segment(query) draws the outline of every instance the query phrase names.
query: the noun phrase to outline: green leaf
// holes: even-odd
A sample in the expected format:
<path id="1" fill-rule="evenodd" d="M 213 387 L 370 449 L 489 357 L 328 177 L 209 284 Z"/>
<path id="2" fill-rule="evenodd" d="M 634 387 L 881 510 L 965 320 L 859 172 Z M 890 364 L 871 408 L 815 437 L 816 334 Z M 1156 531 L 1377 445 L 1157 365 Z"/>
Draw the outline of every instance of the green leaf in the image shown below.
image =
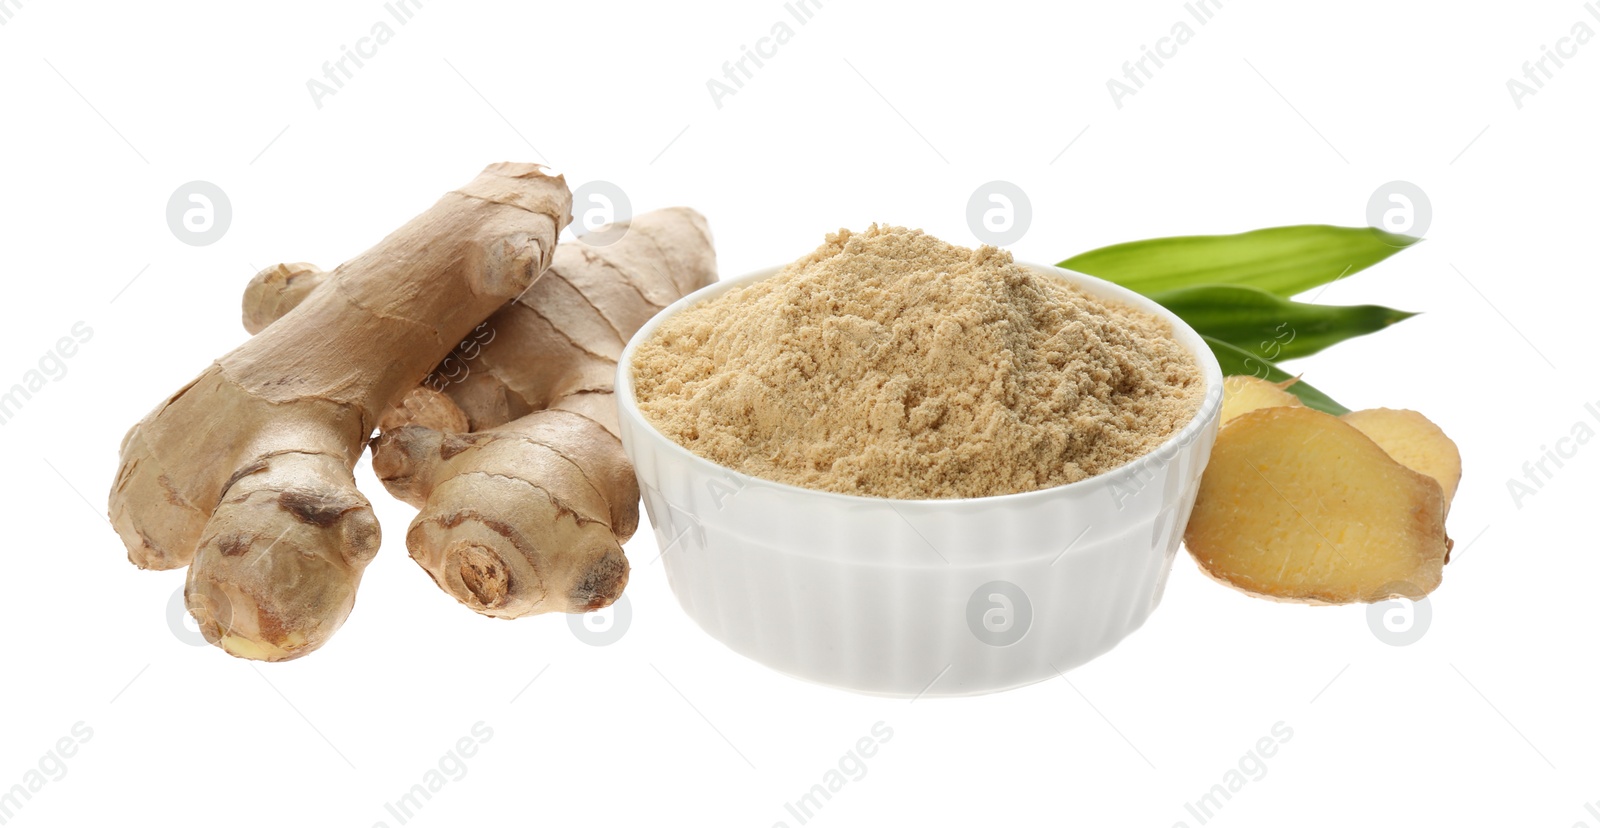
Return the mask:
<path id="1" fill-rule="evenodd" d="M 1245 375 L 1254 376 L 1270 381 L 1281 383 L 1294 377 L 1268 361 L 1220 340 L 1207 336 L 1205 340 L 1217 358 L 1225 376 Z M 1351 411 L 1304 381 L 1296 381 L 1285 389 L 1294 394 L 1308 407 L 1338 416 Z"/>
<path id="2" fill-rule="evenodd" d="M 1226 342 L 1259 356 L 1278 361 L 1308 356 L 1347 339 L 1375 332 L 1416 314 L 1375 305 L 1339 306 L 1304 303 L 1281 298 L 1258 288 L 1236 285 L 1206 285 L 1151 294 L 1151 298 L 1175 313 L 1200 333 Z"/>
<path id="3" fill-rule="evenodd" d="M 1420 240 L 1414 237 L 1393 234 L 1370 227 L 1340 227 L 1325 225 L 1301 225 L 1263 229 L 1234 235 L 1168 237 L 1118 244 L 1083 253 L 1058 263 L 1060 267 L 1103 278 L 1147 295 L 1153 293 L 1206 284 L 1228 284 L 1252 286 L 1285 298 L 1364 269 Z"/>

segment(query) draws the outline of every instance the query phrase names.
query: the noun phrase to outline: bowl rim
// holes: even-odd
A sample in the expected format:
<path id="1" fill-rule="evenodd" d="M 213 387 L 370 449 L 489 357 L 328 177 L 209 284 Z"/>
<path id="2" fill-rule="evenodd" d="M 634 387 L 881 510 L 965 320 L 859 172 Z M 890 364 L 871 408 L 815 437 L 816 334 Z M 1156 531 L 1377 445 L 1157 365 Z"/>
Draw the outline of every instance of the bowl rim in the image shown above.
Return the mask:
<path id="1" fill-rule="evenodd" d="M 1028 491 L 971 498 L 937 498 L 903 499 L 851 494 L 815 489 L 755 476 L 706 459 L 659 431 L 639 410 L 633 379 L 633 359 L 637 350 L 665 320 L 694 304 L 780 273 L 787 264 L 762 268 L 701 287 L 655 313 L 629 340 L 618 360 L 614 391 L 620 417 L 638 423 L 647 437 L 662 448 L 708 475 L 731 477 L 742 487 L 756 485 L 800 496 L 836 500 L 846 505 L 899 506 L 952 508 L 1018 505 L 1117 484 L 1135 476 L 1147 458 L 1166 455 L 1169 461 L 1190 444 L 1221 415 L 1223 376 L 1219 362 L 1200 334 L 1173 312 L 1141 294 L 1107 280 L 1050 264 L 1016 261 L 1019 266 L 1072 283 L 1098 299 L 1114 301 L 1153 314 L 1169 324 L 1176 340 L 1194 355 L 1206 387 L 1201 402 L 1191 419 L 1153 449 L 1113 469 L 1070 483 Z"/>

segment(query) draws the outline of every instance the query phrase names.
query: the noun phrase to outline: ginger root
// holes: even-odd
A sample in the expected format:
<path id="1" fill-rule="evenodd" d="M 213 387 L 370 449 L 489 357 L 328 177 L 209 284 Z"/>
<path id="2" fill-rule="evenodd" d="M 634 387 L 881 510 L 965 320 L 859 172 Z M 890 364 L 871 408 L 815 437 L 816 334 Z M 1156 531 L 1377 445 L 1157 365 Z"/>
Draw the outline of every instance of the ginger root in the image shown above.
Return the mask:
<path id="1" fill-rule="evenodd" d="M 133 562 L 143 568 L 168 569 L 189 565 L 185 601 L 207 639 L 236 656 L 273 661 L 301 656 L 324 644 L 349 615 L 362 572 L 379 547 L 380 533 L 368 502 L 355 488 L 352 469 L 385 408 L 417 385 L 483 317 L 526 290 L 551 262 L 559 232 L 570 219 L 570 195 L 564 181 L 533 164 L 495 164 L 373 247 L 326 276 L 320 288 L 306 292 L 292 312 L 216 362 L 134 426 L 122 442 L 120 467 L 110 496 L 109 515 Z"/>
<path id="2" fill-rule="evenodd" d="M 715 258 L 704 217 L 684 207 L 637 215 L 626 227 L 614 225 L 594 232 L 619 240 L 600 248 L 578 241 L 559 245 L 548 273 L 532 288 L 489 318 L 404 401 L 385 415 L 383 433 L 374 444 L 373 467 L 392 494 L 420 509 L 406 537 L 411 555 L 445 592 L 481 614 L 505 619 L 552 611 L 581 612 L 608 606 L 622 593 L 630 569 L 620 547 L 638 527 L 638 492 L 634 473 L 622 450 L 613 393 L 616 364 L 629 337 L 661 308 L 716 279 Z M 247 290 L 245 319 L 266 319 L 314 286 L 316 275 L 286 279 L 268 267 Z"/>
<path id="3" fill-rule="evenodd" d="M 277 264 L 257 273 L 247 287 L 243 305 L 243 325 L 251 335 L 259 334 L 267 325 L 286 314 L 305 299 L 311 291 L 325 281 L 328 274 L 308 263 Z"/>
<path id="4" fill-rule="evenodd" d="M 1272 598 L 1320 603 L 1372 602 L 1400 594 L 1416 599 L 1438 587 L 1451 543 L 1444 530 L 1449 498 L 1438 480 L 1403 463 L 1347 419 L 1354 419 L 1376 430 L 1389 427 L 1395 418 L 1346 415 L 1344 419 L 1298 405 L 1260 407 L 1238 414 L 1219 431 L 1185 535 L 1185 544 L 1204 572 L 1245 591 Z M 1388 442 L 1409 451 L 1427 467 L 1443 467 L 1439 445 L 1413 436 L 1414 421 L 1407 417 L 1395 431 L 1407 438 Z M 1451 442 L 1448 447 L 1459 476 L 1459 459 Z"/>

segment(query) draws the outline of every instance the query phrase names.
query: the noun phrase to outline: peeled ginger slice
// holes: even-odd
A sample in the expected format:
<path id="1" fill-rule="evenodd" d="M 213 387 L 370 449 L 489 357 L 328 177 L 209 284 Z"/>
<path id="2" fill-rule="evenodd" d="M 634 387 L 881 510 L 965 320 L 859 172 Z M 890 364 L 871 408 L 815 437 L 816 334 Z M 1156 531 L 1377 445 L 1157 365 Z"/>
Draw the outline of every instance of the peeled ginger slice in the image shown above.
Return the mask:
<path id="1" fill-rule="evenodd" d="M 1220 423 L 1225 424 L 1240 415 L 1259 408 L 1302 405 L 1300 399 L 1282 386 L 1257 377 L 1247 375 L 1227 376 L 1223 382 L 1224 400 L 1220 418 Z"/>
<path id="2" fill-rule="evenodd" d="M 1325 603 L 1378 601 L 1398 594 L 1417 599 L 1439 586 L 1449 544 L 1444 525 L 1446 498 L 1438 482 L 1401 464 L 1354 426 L 1328 414 L 1303 406 L 1266 407 L 1239 415 L 1219 432 L 1185 536 L 1186 545 L 1200 566 L 1212 576 L 1248 592 L 1278 599 Z"/>
<path id="3" fill-rule="evenodd" d="M 1438 426 L 1416 411 L 1379 408 L 1357 411 L 1343 415 L 1341 419 L 1355 427 L 1374 441 L 1394 459 L 1406 467 L 1435 479 L 1441 486 L 1447 503 L 1452 500 L 1462 474 L 1461 456 L 1456 445 Z"/>

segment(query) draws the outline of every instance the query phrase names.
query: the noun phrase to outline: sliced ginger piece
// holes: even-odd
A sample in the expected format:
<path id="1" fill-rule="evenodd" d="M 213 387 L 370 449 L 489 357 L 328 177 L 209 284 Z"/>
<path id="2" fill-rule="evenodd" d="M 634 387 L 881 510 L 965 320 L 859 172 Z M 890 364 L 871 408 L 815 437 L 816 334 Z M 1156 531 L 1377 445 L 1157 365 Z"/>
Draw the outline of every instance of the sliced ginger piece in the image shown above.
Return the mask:
<path id="1" fill-rule="evenodd" d="M 1461 456 L 1456 445 L 1438 426 L 1416 411 L 1379 408 L 1356 411 L 1343 415 L 1341 419 L 1358 429 L 1385 450 L 1392 458 L 1408 468 L 1431 477 L 1441 485 L 1447 503 L 1452 500 L 1462 474 Z"/>
<path id="2" fill-rule="evenodd" d="M 1287 385 L 1280 385 L 1254 376 L 1239 375 L 1226 377 L 1223 384 L 1224 398 L 1220 421 L 1223 425 L 1236 417 L 1253 410 L 1271 407 L 1302 406 L 1300 399 L 1285 389 Z"/>
<path id="3" fill-rule="evenodd" d="M 1382 600 L 1398 593 L 1416 599 L 1438 587 L 1449 543 L 1444 530 L 1445 498 L 1438 482 L 1397 462 L 1374 441 L 1337 417 L 1308 408 L 1287 406 L 1260 409 L 1239 416 L 1218 435 L 1184 539 L 1199 566 L 1213 576 L 1245 591 L 1278 599 L 1330 603 Z"/>

